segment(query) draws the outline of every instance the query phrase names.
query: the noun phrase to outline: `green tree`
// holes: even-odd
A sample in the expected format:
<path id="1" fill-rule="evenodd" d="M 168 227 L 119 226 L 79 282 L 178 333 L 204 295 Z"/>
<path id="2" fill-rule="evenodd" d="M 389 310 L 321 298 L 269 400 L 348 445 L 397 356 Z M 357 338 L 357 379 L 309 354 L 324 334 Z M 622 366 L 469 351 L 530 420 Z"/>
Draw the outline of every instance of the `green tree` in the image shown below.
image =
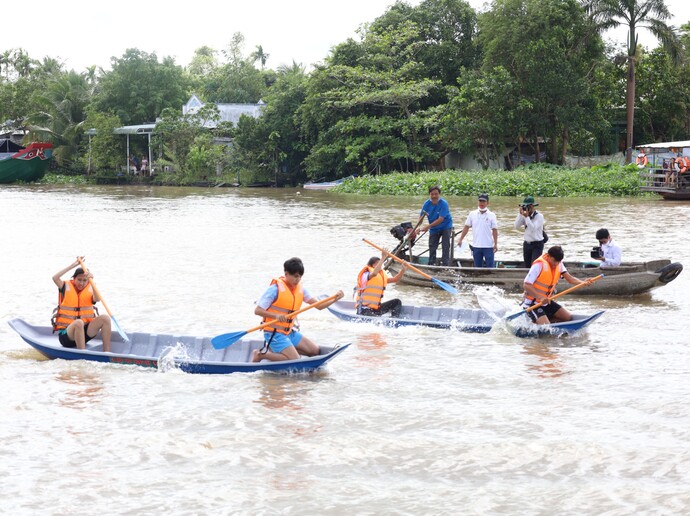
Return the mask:
<path id="1" fill-rule="evenodd" d="M 94 108 L 101 112 L 113 112 L 126 125 L 140 124 L 155 121 L 164 109 L 169 108 L 179 110 L 188 98 L 189 79 L 182 68 L 176 64 L 172 58 L 166 57 L 160 64 L 155 53 L 149 54 L 136 49 L 128 49 L 121 58 L 113 58 L 111 62 L 112 70 L 104 73 L 100 80 L 94 100 Z"/>
<path id="2" fill-rule="evenodd" d="M 632 163 L 636 79 L 635 70 L 638 52 L 638 29 L 645 29 L 653 34 L 676 62 L 680 55 L 680 48 L 678 36 L 674 29 L 665 23 L 672 15 L 663 0 L 586 0 L 584 5 L 600 31 L 618 27 L 622 24 L 628 27 L 627 54 L 626 110 L 626 163 Z"/>
<path id="3" fill-rule="evenodd" d="M 55 145 L 53 154 L 57 162 L 61 165 L 69 165 L 78 157 L 84 131 L 83 123 L 86 117 L 86 110 L 91 100 L 91 91 L 85 75 L 71 71 L 61 76 L 55 77 L 46 83 L 45 89 L 35 92 L 32 102 L 38 109 L 27 117 L 31 133 L 42 135 L 43 139 L 47 136 Z"/>
<path id="4" fill-rule="evenodd" d="M 479 17 L 481 43 L 484 50 L 483 71 L 487 75 L 500 66 L 509 72 L 517 88 L 522 106 L 529 106 L 529 110 L 523 110 L 523 124 L 527 131 L 524 140 L 533 143 L 537 159 L 542 151 L 539 141 L 544 136 L 550 143 L 550 160 L 555 163 L 564 159 L 571 132 L 582 130 L 591 130 L 602 116 L 591 94 L 591 86 L 596 65 L 603 59 L 603 43 L 593 30 L 592 26 L 577 0 L 496 0 L 490 10 Z M 513 139 L 517 140 L 524 135 L 515 134 Z"/>
<path id="5" fill-rule="evenodd" d="M 266 53 L 261 45 L 257 45 L 255 51 L 250 55 L 254 62 L 259 61 L 261 65 L 261 70 L 263 71 L 265 67 L 267 61 L 271 54 Z"/>
<path id="6" fill-rule="evenodd" d="M 89 109 L 84 124 L 88 131 L 94 130 L 92 134 L 82 142 L 82 164 L 87 173 L 111 170 L 117 170 L 119 166 L 124 164 L 123 138 L 113 131 L 122 124 L 117 116 L 99 112 Z"/>

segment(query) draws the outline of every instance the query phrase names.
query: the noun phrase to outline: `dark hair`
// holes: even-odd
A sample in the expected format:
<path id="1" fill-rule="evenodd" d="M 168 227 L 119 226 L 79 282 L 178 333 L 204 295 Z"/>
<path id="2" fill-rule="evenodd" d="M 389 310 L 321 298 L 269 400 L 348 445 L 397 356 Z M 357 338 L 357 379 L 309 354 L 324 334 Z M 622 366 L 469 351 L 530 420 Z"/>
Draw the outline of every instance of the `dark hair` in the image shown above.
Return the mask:
<path id="1" fill-rule="evenodd" d="M 434 185 L 430 187 L 429 186 L 428 192 L 430 193 L 435 190 L 438 191 L 439 195 L 441 193 L 441 189 L 439 185 Z"/>
<path id="2" fill-rule="evenodd" d="M 377 256 L 372 256 L 368 261 L 367 266 L 372 267 L 379 261 L 380 261 L 381 258 Z"/>
<path id="3" fill-rule="evenodd" d="M 609 238 L 610 235 L 608 230 L 606 228 L 602 228 L 596 231 L 595 237 L 598 241 L 605 238 Z"/>
<path id="4" fill-rule="evenodd" d="M 564 257 L 564 253 L 562 247 L 560 246 L 552 246 L 552 247 L 548 249 L 547 253 L 558 262 L 562 261 Z"/>
<path id="5" fill-rule="evenodd" d="M 79 267 L 75 270 L 75 271 L 72 277 L 73 278 L 74 278 L 79 275 L 84 274 L 84 272 L 83 268 Z"/>
<path id="6" fill-rule="evenodd" d="M 284 262 L 284 272 L 288 273 L 293 275 L 298 274 L 303 277 L 304 273 L 304 267 L 303 263 L 300 258 L 294 257 L 289 259 Z"/>

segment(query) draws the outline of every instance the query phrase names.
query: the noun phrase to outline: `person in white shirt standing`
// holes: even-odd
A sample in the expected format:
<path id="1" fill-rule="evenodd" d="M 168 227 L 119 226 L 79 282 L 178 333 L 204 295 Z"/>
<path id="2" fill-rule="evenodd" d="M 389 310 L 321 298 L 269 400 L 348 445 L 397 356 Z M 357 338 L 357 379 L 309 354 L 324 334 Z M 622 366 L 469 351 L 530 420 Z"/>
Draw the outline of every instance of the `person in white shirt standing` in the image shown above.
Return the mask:
<path id="1" fill-rule="evenodd" d="M 519 206 L 519 212 L 514 225 L 515 229 L 525 228 L 523 247 L 523 258 L 525 268 L 530 268 L 533 262 L 543 254 L 545 239 L 544 227 L 545 221 L 543 215 L 535 210 L 535 207 L 539 205 L 532 196 L 527 196 Z"/>
<path id="2" fill-rule="evenodd" d="M 471 227 L 473 230 L 473 244 L 472 248 L 474 267 L 480 267 L 491 268 L 495 267 L 495 252 L 497 251 L 498 233 L 497 219 L 494 213 L 488 209 L 489 199 L 488 194 L 483 193 L 478 196 L 478 209 L 473 211 L 468 215 L 463 229 L 457 242 L 457 246 L 461 246 L 463 240 L 468 233 Z"/>
<path id="3" fill-rule="evenodd" d="M 616 244 L 615 244 L 609 232 L 606 228 L 601 228 L 596 232 L 595 236 L 600 245 L 600 250 L 599 257 L 595 258 L 601 261 L 600 267 L 604 268 L 607 267 L 613 267 L 620 266 L 622 259 L 622 249 Z"/>

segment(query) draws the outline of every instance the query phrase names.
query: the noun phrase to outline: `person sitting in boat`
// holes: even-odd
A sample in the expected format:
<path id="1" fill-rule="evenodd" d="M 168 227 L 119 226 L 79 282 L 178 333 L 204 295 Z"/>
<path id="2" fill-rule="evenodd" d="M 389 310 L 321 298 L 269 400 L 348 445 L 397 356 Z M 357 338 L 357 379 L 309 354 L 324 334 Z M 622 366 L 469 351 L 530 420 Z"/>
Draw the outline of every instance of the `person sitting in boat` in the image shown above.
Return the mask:
<path id="1" fill-rule="evenodd" d="M 615 244 L 609 232 L 606 228 L 602 228 L 596 231 L 595 236 L 599 243 L 600 244 L 598 257 L 591 256 L 601 261 L 600 268 L 621 266 L 622 258 L 622 249 L 616 244 Z"/>
<path id="2" fill-rule="evenodd" d="M 253 350 L 252 362 L 258 362 L 265 358 L 272 361 L 294 360 L 299 359 L 300 355 L 313 356 L 319 354 L 319 346 L 298 331 L 294 329 L 295 319 L 289 317 L 292 312 L 299 310 L 303 302 L 314 304 L 318 302 L 301 284 L 301 280 L 304 273 L 304 265 L 300 258 L 293 257 L 284 262 L 284 276 L 272 280 L 270 285 L 260 298 L 255 309 L 255 314 L 264 318 L 262 322 L 274 321 L 264 329 L 264 336 L 265 344 L 262 350 Z M 343 297 L 343 291 L 338 291 L 338 296 L 331 301 L 318 306 L 320 311 Z"/>
<path id="3" fill-rule="evenodd" d="M 646 167 L 648 163 L 648 159 L 644 150 L 642 149 L 641 149 L 636 159 L 636 163 L 639 169 Z"/>
<path id="4" fill-rule="evenodd" d="M 103 343 L 103 352 L 109 352 L 111 339 L 111 318 L 106 314 L 98 315 L 94 304 L 100 300 L 89 282 L 93 276 L 90 272 L 86 273 L 80 266 L 79 260 L 85 257 L 79 257 L 75 262 L 56 273 L 52 278 L 59 291 L 59 300 L 53 320 L 53 331 L 57 331 L 60 344 L 64 347 L 71 348 L 85 349 L 86 344 L 100 332 Z M 71 279 L 67 281 L 62 280 L 60 276 L 77 267 Z"/>
<path id="5" fill-rule="evenodd" d="M 524 298 L 522 306 L 528 308 L 536 303 L 544 301 L 546 303 L 527 313 L 536 324 L 548 324 L 554 322 L 563 322 L 572 320 L 572 314 L 555 301 L 549 301 L 549 297 L 554 294 L 557 283 L 561 277 L 571 284 L 585 283 L 570 274 L 563 263 L 564 254 L 561 246 L 553 246 L 544 254 L 533 263 L 524 281 Z"/>
<path id="6" fill-rule="evenodd" d="M 370 258 L 366 266 L 359 272 L 355 289 L 356 295 L 356 306 L 358 315 L 379 316 L 390 313 L 392 317 L 399 317 L 402 307 L 402 302 L 398 299 L 394 299 L 384 302 L 382 300 L 386 287 L 388 283 L 397 283 L 402 277 L 405 272 L 405 267 L 401 267 L 401 270 L 394 276 L 389 278 L 383 267 L 385 260 L 385 253 L 383 253 L 381 258 L 375 256 Z"/>

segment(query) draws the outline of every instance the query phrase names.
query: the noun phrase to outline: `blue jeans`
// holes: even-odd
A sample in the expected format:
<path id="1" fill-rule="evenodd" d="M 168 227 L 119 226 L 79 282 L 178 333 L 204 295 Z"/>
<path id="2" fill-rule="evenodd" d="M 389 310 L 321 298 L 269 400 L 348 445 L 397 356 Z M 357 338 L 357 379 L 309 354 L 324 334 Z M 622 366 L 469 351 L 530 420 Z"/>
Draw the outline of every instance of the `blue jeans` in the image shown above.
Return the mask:
<path id="1" fill-rule="evenodd" d="M 473 247 L 472 251 L 473 255 L 474 267 L 495 268 L 494 253 L 493 248 L 483 248 Z"/>

